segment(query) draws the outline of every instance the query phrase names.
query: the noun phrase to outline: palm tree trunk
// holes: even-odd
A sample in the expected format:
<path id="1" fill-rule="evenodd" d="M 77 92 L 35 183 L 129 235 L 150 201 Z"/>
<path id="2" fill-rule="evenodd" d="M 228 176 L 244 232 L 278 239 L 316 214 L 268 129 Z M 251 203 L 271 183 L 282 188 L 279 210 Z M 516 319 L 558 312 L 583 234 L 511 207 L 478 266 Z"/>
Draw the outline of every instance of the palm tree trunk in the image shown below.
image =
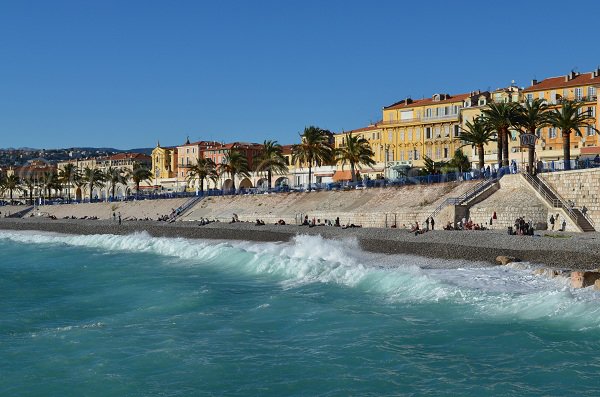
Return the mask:
<path id="1" fill-rule="evenodd" d="M 477 145 L 477 146 L 479 161 L 479 167 L 478 171 L 480 171 L 484 168 L 485 160 L 484 155 L 483 144 L 482 144 Z"/>
<path id="2" fill-rule="evenodd" d="M 563 146 L 564 166 L 564 170 L 569 170 L 571 169 L 570 164 L 570 130 L 567 130 L 562 132 L 563 140 Z"/>
<path id="3" fill-rule="evenodd" d="M 235 174 L 232 170 L 231 174 L 232 186 L 232 187 L 234 194 L 236 193 L 235 182 Z"/>
<path id="4" fill-rule="evenodd" d="M 502 165 L 502 159 L 503 145 L 502 140 L 503 142 L 503 135 L 501 131 L 498 131 L 497 136 L 497 162 L 499 169 Z"/>
<path id="5" fill-rule="evenodd" d="M 508 166 L 509 164 L 509 146 L 510 134 L 508 128 L 505 128 L 503 134 L 503 158 L 502 165 L 504 166 Z"/>
<path id="6" fill-rule="evenodd" d="M 312 169 L 312 165 L 310 162 L 308 168 L 309 169 L 308 176 L 308 190 L 310 193 L 311 189 L 311 179 Z"/>
<path id="7" fill-rule="evenodd" d="M 356 176 L 355 167 L 353 162 L 350 163 L 351 169 L 351 173 L 352 181 L 355 182 L 356 182 Z"/>
<path id="8" fill-rule="evenodd" d="M 272 175 L 270 168 L 269 170 L 267 170 L 268 187 L 268 190 L 271 189 Z"/>
<path id="9" fill-rule="evenodd" d="M 203 195 L 204 189 L 204 177 L 201 177 L 200 180 L 200 191 L 202 194 L 200 195 Z"/>

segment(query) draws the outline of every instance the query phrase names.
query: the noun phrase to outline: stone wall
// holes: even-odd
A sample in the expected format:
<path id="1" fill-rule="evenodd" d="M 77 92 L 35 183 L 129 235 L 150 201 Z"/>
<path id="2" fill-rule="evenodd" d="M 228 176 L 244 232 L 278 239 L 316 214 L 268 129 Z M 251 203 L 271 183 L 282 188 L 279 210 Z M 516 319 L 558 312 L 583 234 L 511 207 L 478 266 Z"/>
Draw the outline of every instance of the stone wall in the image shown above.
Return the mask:
<path id="1" fill-rule="evenodd" d="M 389 188 L 374 188 L 362 190 L 275 194 L 210 197 L 204 199 L 182 217 L 181 221 L 196 221 L 201 218 L 216 219 L 229 222 L 235 213 L 240 220 L 253 222 L 258 218 L 268 223 L 274 223 L 280 219 L 291 224 L 299 223 L 306 214 L 310 219 L 333 220 L 338 216 L 342 224 L 353 224 L 368 227 L 389 227 L 395 223 L 397 227 L 408 226 L 418 221 L 421 226 L 426 218 L 444 201 L 450 197 L 458 197 L 472 187 L 478 181 L 469 181 L 460 183 L 447 183 L 427 185 L 418 185 Z M 452 207 L 446 207 L 436 217 L 436 226 L 440 227 L 449 221 L 454 221 L 454 212 Z"/>
<path id="2" fill-rule="evenodd" d="M 551 208 L 520 175 L 505 175 L 500 181 L 500 189 L 484 200 L 470 207 L 469 212 L 470 219 L 474 222 L 493 229 L 506 230 L 508 226 L 513 226 L 516 218 L 520 217 L 524 217 L 526 221 L 532 221 L 534 225 L 539 222 L 547 222 L 551 214 L 558 215 L 559 222 L 555 225 L 555 230 L 560 229 L 559 225 L 563 219 L 567 222 L 566 231 L 580 231 L 577 227 L 566 215 L 561 209 Z M 493 221 L 491 227 L 489 223 L 495 211 L 498 219 Z"/>
<path id="3" fill-rule="evenodd" d="M 600 227 L 600 169 L 592 169 L 590 170 L 578 170 L 549 173 L 540 174 L 540 177 L 546 181 L 564 200 L 569 200 L 575 203 L 575 207 L 580 208 L 584 206 L 588 208 L 588 214 L 596 225 Z"/>

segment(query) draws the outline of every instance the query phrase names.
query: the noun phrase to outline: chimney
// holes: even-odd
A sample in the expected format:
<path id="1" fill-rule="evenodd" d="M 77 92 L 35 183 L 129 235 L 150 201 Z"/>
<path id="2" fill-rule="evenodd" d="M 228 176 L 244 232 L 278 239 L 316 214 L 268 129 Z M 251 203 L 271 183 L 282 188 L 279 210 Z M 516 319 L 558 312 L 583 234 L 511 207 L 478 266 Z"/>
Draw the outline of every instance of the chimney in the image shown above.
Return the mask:
<path id="1" fill-rule="evenodd" d="M 538 84 L 538 80 L 537 79 L 533 79 L 531 82 L 531 86 L 537 85 Z"/>
<path id="2" fill-rule="evenodd" d="M 592 72 L 592 78 L 595 78 L 600 76 L 600 67 L 596 67 L 598 68 Z"/>

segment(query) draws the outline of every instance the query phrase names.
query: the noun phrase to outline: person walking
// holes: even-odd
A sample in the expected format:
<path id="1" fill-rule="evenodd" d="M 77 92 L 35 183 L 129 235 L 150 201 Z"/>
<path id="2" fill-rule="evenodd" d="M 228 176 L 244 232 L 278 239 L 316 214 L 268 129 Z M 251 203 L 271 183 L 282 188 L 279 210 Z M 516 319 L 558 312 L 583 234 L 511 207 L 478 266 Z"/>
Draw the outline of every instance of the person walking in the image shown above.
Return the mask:
<path id="1" fill-rule="evenodd" d="M 435 222 L 433 217 L 430 217 L 431 230 L 433 231 L 434 229 Z"/>
<path id="2" fill-rule="evenodd" d="M 122 223 L 121 213 L 119 211 L 118 216 L 118 224 L 121 225 Z"/>
<path id="3" fill-rule="evenodd" d="M 428 218 L 430 217 L 426 218 L 426 231 L 429 231 L 430 223 L 430 218 Z"/>
<path id="4" fill-rule="evenodd" d="M 554 230 L 555 224 L 555 219 L 553 215 L 551 214 L 549 221 L 549 222 L 551 226 L 551 230 Z"/>

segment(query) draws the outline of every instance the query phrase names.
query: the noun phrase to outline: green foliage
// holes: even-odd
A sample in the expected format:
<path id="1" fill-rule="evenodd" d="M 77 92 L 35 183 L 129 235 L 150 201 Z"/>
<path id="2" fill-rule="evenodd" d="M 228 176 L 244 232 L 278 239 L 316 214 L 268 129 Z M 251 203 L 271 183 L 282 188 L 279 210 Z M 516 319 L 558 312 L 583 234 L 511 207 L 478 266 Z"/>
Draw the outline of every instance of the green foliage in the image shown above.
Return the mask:
<path id="1" fill-rule="evenodd" d="M 247 158 L 242 152 L 234 148 L 233 148 L 224 156 L 223 163 L 219 164 L 219 173 L 222 174 L 228 175 L 231 177 L 233 190 L 235 190 L 235 176 L 250 177 L 250 171 Z"/>
<path id="2" fill-rule="evenodd" d="M 351 168 L 352 180 L 356 182 L 356 168 L 360 169 L 362 165 L 368 166 L 372 166 L 376 164 L 373 158 L 375 154 L 372 150 L 368 142 L 365 138 L 354 136 L 351 133 L 346 137 L 345 146 L 335 150 L 335 156 L 338 162 L 342 162 L 342 168 L 347 163 L 349 163 Z"/>
<path id="3" fill-rule="evenodd" d="M 191 166 L 188 170 L 188 181 L 192 181 L 196 179 L 200 179 L 200 191 L 203 192 L 204 190 L 204 180 L 207 179 L 214 181 L 218 179 L 217 166 L 213 160 L 209 158 L 198 158 L 195 164 Z"/>
<path id="4" fill-rule="evenodd" d="M 276 141 L 269 140 L 265 140 L 263 144 L 263 150 L 261 154 L 258 158 L 258 162 L 256 166 L 256 171 L 261 172 L 267 172 L 268 187 L 271 188 L 272 176 L 274 174 L 284 174 L 288 172 L 288 166 L 286 164 L 282 146 Z"/>
<path id="5" fill-rule="evenodd" d="M 326 131 L 318 127 L 312 126 L 305 128 L 303 134 L 301 134 L 301 143 L 293 146 L 293 162 L 300 162 L 301 165 L 306 165 L 309 170 L 308 174 L 309 180 L 309 192 L 311 189 L 311 183 L 312 167 L 322 164 L 329 164 L 333 159 L 333 149 L 329 141 L 329 137 Z"/>

